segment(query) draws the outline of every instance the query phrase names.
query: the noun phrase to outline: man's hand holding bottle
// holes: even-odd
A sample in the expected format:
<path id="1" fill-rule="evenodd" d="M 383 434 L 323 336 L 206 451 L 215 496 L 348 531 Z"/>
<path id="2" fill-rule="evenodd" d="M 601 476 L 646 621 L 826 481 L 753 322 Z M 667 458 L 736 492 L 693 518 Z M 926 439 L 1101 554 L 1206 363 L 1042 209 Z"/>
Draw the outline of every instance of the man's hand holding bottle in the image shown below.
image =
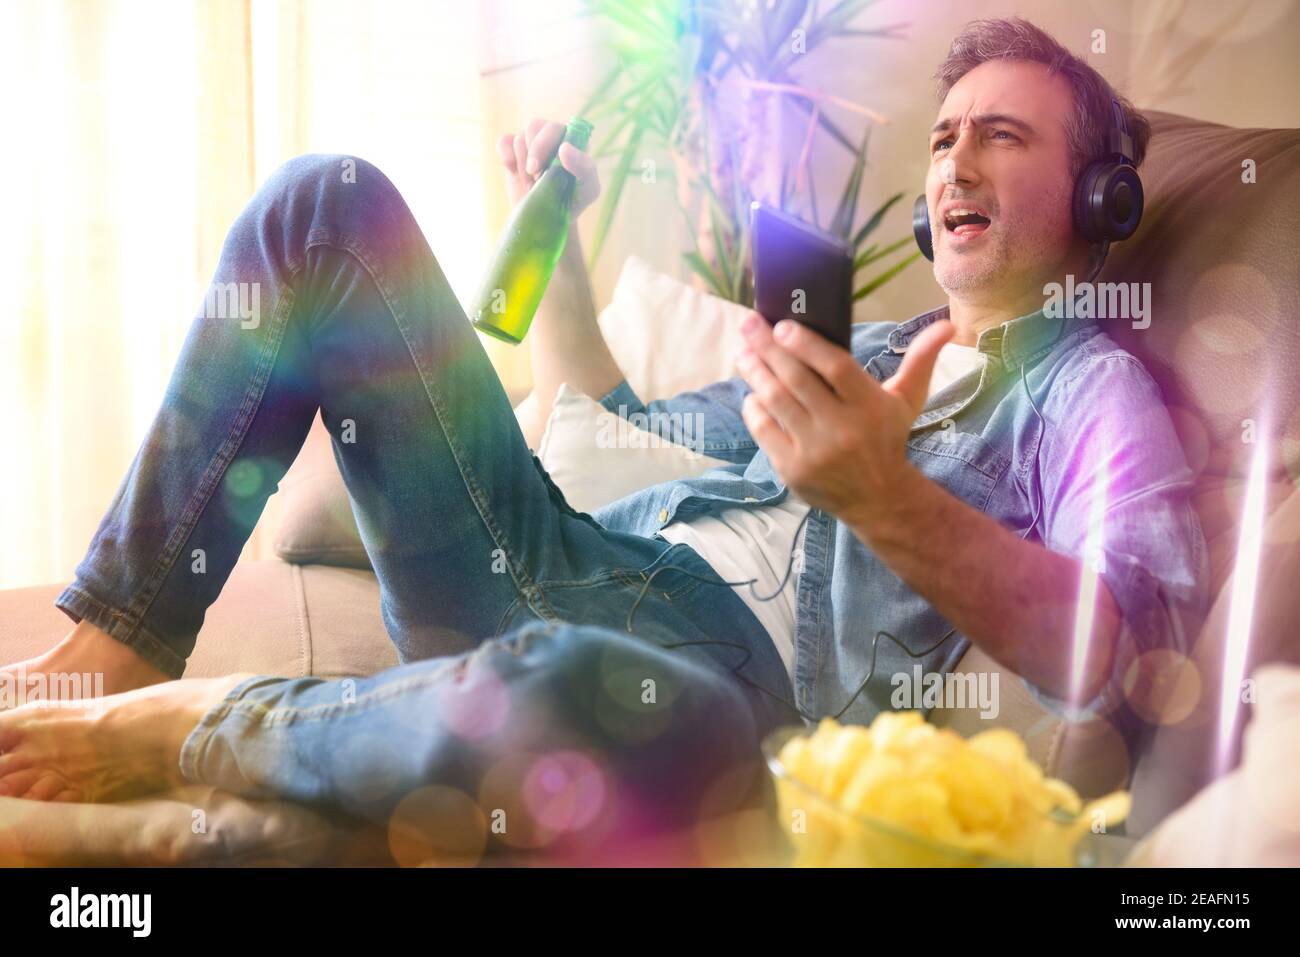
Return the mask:
<path id="1" fill-rule="evenodd" d="M 587 268 L 572 221 L 598 198 L 601 188 L 594 159 L 585 149 L 587 137 L 579 135 L 580 146 L 564 140 L 586 124 L 576 119 L 568 124 L 535 118 L 522 132 L 500 136 L 496 148 L 505 173 L 506 192 L 513 209 L 504 242 L 522 238 L 509 235 L 512 231 L 523 232 L 518 219 L 540 200 L 545 203 L 549 184 L 541 182 L 558 150 L 559 166 L 573 183 L 562 225 L 557 218 L 542 234 L 558 238 L 552 229 L 562 229 L 568 236 L 557 262 L 548 259 L 541 270 L 533 269 L 521 255 L 522 269 L 503 270 L 501 279 L 492 281 L 505 288 L 511 275 L 532 272 L 537 276 L 526 283 L 534 296 L 540 287 L 548 287 L 536 309 L 537 320 L 529 337 L 533 395 L 532 421 L 524 425 L 524 434 L 531 447 L 537 447 L 561 383 L 597 399 L 616 386 L 623 377 L 599 330 Z M 515 322 L 510 338 L 516 342 L 523 338 L 528 322 Z M 550 245 L 546 239 L 526 245 L 531 250 Z M 548 284 L 542 273 L 549 273 L 549 262 L 554 262 L 554 273 Z M 475 323 L 491 334 L 495 332 Z"/>
<path id="2" fill-rule="evenodd" d="M 585 153 L 592 129 L 591 124 L 577 116 L 564 127 L 535 119 L 525 131 L 508 142 L 504 136 L 498 141 L 498 152 L 507 168 L 507 191 L 514 205 L 476 294 L 466 310 L 477 330 L 512 343 L 522 342 L 570 237 L 573 219 L 599 192 L 594 163 Z M 561 144 L 568 147 L 557 156 Z"/>
<path id="3" fill-rule="evenodd" d="M 572 216 L 575 217 L 598 198 L 601 189 L 595 162 L 589 154 L 570 143 L 562 142 L 567 127 L 564 123 L 539 119 L 531 121 L 523 131 L 514 134 L 504 133 L 498 140 L 497 151 L 504 168 L 507 196 L 512 206 L 516 205 L 545 171 L 558 146 L 561 165 L 576 177 L 577 185 L 572 203 Z"/>

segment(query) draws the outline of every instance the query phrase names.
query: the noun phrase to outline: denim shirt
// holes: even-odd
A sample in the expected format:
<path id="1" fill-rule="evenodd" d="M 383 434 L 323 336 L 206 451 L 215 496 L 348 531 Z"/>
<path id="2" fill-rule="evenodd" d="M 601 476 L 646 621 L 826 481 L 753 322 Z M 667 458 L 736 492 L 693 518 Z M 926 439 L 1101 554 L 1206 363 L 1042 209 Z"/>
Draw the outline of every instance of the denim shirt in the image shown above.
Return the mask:
<path id="1" fill-rule="evenodd" d="M 1160 648 L 1186 654 L 1207 608 L 1209 568 L 1203 532 L 1189 499 L 1193 475 L 1156 384 L 1142 364 L 1101 330 L 1094 318 L 1049 318 L 1040 310 L 980 332 L 976 346 L 988 361 L 932 395 L 911 428 L 906 454 L 914 467 L 970 506 L 1022 534 L 1041 507 L 1041 517 L 1029 540 L 1086 563 L 1108 585 L 1123 617 L 1111 678 L 1095 699 L 1074 707 L 1025 681 L 1037 699 L 1061 717 L 1107 716 L 1128 737 L 1137 717 L 1124 703 L 1123 676 L 1138 656 Z M 908 651 L 881 635 L 871 679 L 841 720 L 866 724 L 881 710 L 892 710 L 893 675 L 953 671 L 970 644 L 959 631 L 930 651 L 953 626 L 832 515 L 814 508 L 808 522 L 797 591 L 793 686 L 797 704 L 806 714 L 835 714 L 848 702 L 870 670 L 872 638 L 880 630 L 898 637 Z M 691 479 L 670 481 L 631 494 L 592 513 L 603 526 L 651 537 L 669 523 L 729 507 L 772 505 L 784 499 L 786 488 L 744 424 L 740 409 L 749 385 L 738 376 L 663 400 L 642 403 L 625 380 L 599 401 L 615 414 L 658 413 L 664 436 L 729 463 Z M 946 305 L 900 324 L 871 323 L 855 325 L 850 346 L 855 359 L 879 382 L 893 376 L 910 341 L 926 326 L 949 315 Z M 1044 430 L 1019 381 L 1022 362 L 1028 387 L 1047 424 Z M 698 424 L 688 440 L 680 434 L 685 423 Z M 1093 499 L 1104 494 L 1100 513 Z"/>

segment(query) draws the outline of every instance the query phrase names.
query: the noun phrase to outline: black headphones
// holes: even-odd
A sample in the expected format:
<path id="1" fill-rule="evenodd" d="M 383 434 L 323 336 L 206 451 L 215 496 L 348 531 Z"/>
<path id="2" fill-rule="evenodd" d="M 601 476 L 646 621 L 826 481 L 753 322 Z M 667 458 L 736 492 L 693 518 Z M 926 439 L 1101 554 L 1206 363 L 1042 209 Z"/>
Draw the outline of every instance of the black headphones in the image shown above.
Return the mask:
<path id="1" fill-rule="evenodd" d="M 1108 133 L 1107 152 L 1083 170 L 1076 182 L 1072 202 L 1074 229 L 1080 236 L 1094 243 L 1106 243 L 1127 239 L 1137 230 L 1143 210 L 1144 198 L 1142 183 L 1133 163 L 1133 142 L 1117 99 L 1111 98 L 1114 124 Z M 914 203 L 912 220 L 915 239 L 923 255 L 933 262 L 934 256 L 926 195 L 922 194 Z"/>

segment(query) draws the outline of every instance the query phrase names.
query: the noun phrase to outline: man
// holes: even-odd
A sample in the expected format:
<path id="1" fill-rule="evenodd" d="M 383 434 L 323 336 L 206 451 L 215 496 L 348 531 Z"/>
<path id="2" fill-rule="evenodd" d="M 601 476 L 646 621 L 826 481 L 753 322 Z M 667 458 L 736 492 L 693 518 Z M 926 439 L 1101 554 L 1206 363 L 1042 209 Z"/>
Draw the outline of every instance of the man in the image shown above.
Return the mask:
<path id="1" fill-rule="evenodd" d="M 563 380 L 617 410 L 704 414 L 704 450 L 733 464 L 696 479 L 648 488 L 589 516 L 570 509 L 528 450 L 493 372 L 398 194 L 375 168 L 359 163 L 356 184 L 339 183 L 337 157 L 292 161 L 261 190 L 230 233 L 216 281 L 259 283 L 272 312 L 255 329 L 199 318 L 155 426 L 59 607 L 81 622 L 67 640 L 28 670 L 109 671 L 110 692 L 180 675 L 207 605 L 215 598 L 266 495 L 297 450 L 319 403 L 381 585 L 384 620 L 405 665 L 373 677 L 343 682 L 249 676 L 166 682 L 106 698 L 101 710 L 0 713 L 0 793 L 46 799 L 96 799 L 181 779 L 335 805 L 382 823 L 420 789 L 436 788 L 492 817 L 494 794 L 522 795 L 530 832 L 624 834 L 735 803 L 753 781 L 758 740 L 775 725 L 837 713 L 862 722 L 889 706 L 894 675 L 950 670 L 973 641 L 1050 702 L 1120 717 L 1125 666 L 1154 648 L 1187 649 L 1180 619 L 1205 605 L 1204 541 L 1187 498 L 1191 475 L 1153 380 L 1091 320 L 1046 317 L 1044 285 L 1089 272 L 1096 251 L 1073 230 L 1070 199 L 1077 172 L 1104 149 L 1112 92 L 1101 77 L 1023 20 L 972 23 L 940 69 L 940 104 L 926 185 L 937 278 L 949 304 L 899 325 L 856 327 L 851 356 L 797 326 L 749 317 L 737 377 L 647 407 L 631 392 L 600 338 L 575 235 L 531 334 L 536 391 L 545 411 Z M 558 140 L 558 125 L 537 124 L 500 144 L 513 198 L 521 196 Z M 584 181 L 581 204 L 596 196 L 591 162 L 566 146 L 560 159 Z M 260 492 L 231 487 L 234 466 L 266 472 Z M 465 655 L 433 658 L 451 635 L 481 641 Z M 1121 99 L 1141 162 L 1147 124 Z M 558 793 L 568 796 L 559 824 L 537 811 Z M 797 535 L 798 575 L 781 580 Z M 192 573 L 194 549 L 204 549 L 206 574 Z"/>

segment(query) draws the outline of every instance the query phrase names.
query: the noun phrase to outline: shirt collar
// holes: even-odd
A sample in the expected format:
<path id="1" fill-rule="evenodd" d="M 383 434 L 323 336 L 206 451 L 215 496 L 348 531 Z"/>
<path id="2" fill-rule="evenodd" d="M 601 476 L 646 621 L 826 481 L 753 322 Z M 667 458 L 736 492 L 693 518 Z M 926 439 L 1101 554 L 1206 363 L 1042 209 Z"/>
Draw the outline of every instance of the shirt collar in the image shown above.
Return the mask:
<path id="1" fill-rule="evenodd" d="M 1005 322 L 983 331 L 977 337 L 976 349 L 1004 368 L 1016 367 L 1021 362 L 1038 358 L 1049 347 L 1065 334 L 1067 328 L 1074 320 L 1064 317 L 1048 318 L 1042 308 L 1034 312 Z M 933 322 L 949 318 L 949 307 L 945 305 L 914 317 L 897 325 L 888 335 L 887 346 L 892 352 L 901 354 L 920 331 Z"/>

